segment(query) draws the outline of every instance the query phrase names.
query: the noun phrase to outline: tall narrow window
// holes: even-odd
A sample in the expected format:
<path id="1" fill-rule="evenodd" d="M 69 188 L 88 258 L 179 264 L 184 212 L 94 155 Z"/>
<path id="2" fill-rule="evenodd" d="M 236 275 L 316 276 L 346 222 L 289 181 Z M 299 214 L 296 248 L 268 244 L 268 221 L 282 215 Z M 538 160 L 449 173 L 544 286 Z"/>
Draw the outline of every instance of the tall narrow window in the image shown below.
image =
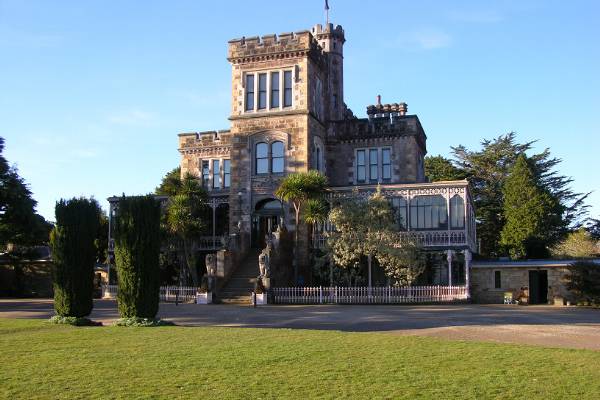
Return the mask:
<path id="1" fill-rule="evenodd" d="M 224 161 L 223 159 L 223 187 L 225 188 L 229 188 L 231 183 L 231 168 L 230 161 L 229 159 L 225 159 Z"/>
<path id="2" fill-rule="evenodd" d="M 210 176 L 210 170 L 209 161 L 207 160 L 203 160 L 202 163 L 202 183 L 203 187 L 208 188 Z"/>
<path id="3" fill-rule="evenodd" d="M 288 107 L 292 106 L 292 71 L 284 71 L 284 100 L 283 105 L 284 107 Z"/>
<path id="4" fill-rule="evenodd" d="M 499 289 L 502 288 L 501 277 L 501 271 L 494 271 L 494 287 L 495 289 Z"/>
<path id="5" fill-rule="evenodd" d="M 320 160 L 321 154 L 320 147 L 317 147 L 316 150 L 316 170 L 319 171 L 321 170 Z"/>
<path id="6" fill-rule="evenodd" d="M 406 230 L 408 226 L 407 220 L 408 216 L 407 211 L 408 213 L 408 205 L 406 200 L 402 197 L 392 197 L 392 205 L 396 219 L 398 230 Z"/>
<path id="7" fill-rule="evenodd" d="M 464 200 L 458 194 L 453 196 L 450 200 L 450 225 L 452 229 L 464 229 L 465 225 Z"/>
<path id="8" fill-rule="evenodd" d="M 258 109 L 265 109 L 267 104 L 267 74 L 265 73 L 261 73 L 258 77 Z"/>
<path id="9" fill-rule="evenodd" d="M 253 111 L 254 109 L 254 75 L 252 74 L 246 74 L 245 90 L 246 88 L 245 109 L 247 111 Z"/>
<path id="10" fill-rule="evenodd" d="M 212 187 L 216 189 L 220 189 L 221 185 L 220 178 L 220 161 L 218 160 L 212 160 Z"/>
<path id="11" fill-rule="evenodd" d="M 378 150 L 376 149 L 370 149 L 369 152 L 369 173 L 370 181 L 377 181 L 378 179 Z"/>
<path id="12" fill-rule="evenodd" d="M 280 141 L 276 141 L 271 144 L 271 152 L 272 162 L 271 169 L 272 173 L 284 173 L 284 144 Z"/>
<path id="13" fill-rule="evenodd" d="M 272 72 L 271 75 L 271 92 L 270 107 L 273 108 L 279 108 L 280 100 L 280 89 L 279 72 Z"/>
<path id="14" fill-rule="evenodd" d="M 269 172 L 268 151 L 268 145 L 262 142 L 257 144 L 256 145 L 255 159 L 256 161 L 256 174 L 265 174 Z"/>
<path id="15" fill-rule="evenodd" d="M 365 150 L 357 150 L 356 156 L 356 160 L 357 172 L 356 179 L 358 183 L 364 183 L 366 179 L 366 157 Z"/>
<path id="16" fill-rule="evenodd" d="M 382 180 L 387 181 L 391 180 L 391 151 L 389 148 L 386 148 L 382 149 Z"/>

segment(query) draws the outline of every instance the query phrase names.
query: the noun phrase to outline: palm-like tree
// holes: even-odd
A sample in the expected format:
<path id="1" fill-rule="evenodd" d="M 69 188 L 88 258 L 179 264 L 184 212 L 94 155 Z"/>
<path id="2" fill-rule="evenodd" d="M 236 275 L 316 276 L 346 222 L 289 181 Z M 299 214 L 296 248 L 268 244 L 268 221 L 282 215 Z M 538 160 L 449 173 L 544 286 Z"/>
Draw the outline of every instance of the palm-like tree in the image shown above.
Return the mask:
<path id="1" fill-rule="evenodd" d="M 196 238 L 202 231 L 205 227 L 205 223 L 202 218 L 202 213 L 205 206 L 206 192 L 200 185 L 197 178 L 191 174 L 187 174 L 182 180 L 176 194 L 171 197 L 167 208 L 166 219 L 168 231 L 179 239 L 184 261 L 192 279 L 194 285 L 198 287 L 199 281 L 198 274 L 196 268 Z"/>
<path id="2" fill-rule="evenodd" d="M 294 268 L 294 280 L 296 284 L 298 272 L 298 264 L 297 260 L 298 254 L 298 244 L 300 219 L 300 215 L 303 208 L 311 199 L 316 199 L 322 196 L 327 185 L 327 178 L 319 172 L 315 170 L 291 174 L 285 177 L 275 192 L 275 196 L 283 201 L 291 203 L 294 207 L 295 213 L 294 250 L 295 255 L 293 260 Z"/>

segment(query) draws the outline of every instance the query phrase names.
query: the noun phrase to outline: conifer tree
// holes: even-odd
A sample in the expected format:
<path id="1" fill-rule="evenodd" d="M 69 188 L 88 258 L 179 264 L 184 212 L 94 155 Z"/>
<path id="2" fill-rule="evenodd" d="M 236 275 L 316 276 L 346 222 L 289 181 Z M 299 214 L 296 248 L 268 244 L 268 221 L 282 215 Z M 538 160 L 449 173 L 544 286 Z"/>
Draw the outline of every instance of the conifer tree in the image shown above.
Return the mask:
<path id="1" fill-rule="evenodd" d="M 548 246 L 551 245 L 549 234 L 552 230 L 551 227 L 561 222 L 561 211 L 560 206 L 554 197 L 539 182 L 530 163 L 524 154 L 520 154 L 503 186 L 504 210 L 505 223 L 501 233 L 500 244 L 506 247 L 511 257 L 516 259 L 521 258 L 544 257 L 548 256 Z"/>
<path id="2" fill-rule="evenodd" d="M 85 317 L 91 313 L 93 306 L 93 272 L 96 256 L 95 240 L 100 218 L 100 207 L 96 201 L 83 198 L 68 200 L 60 200 L 56 205 L 56 225 L 51 233 L 50 241 L 55 269 L 54 270 L 54 306 L 57 314 L 64 317 Z"/>
<path id="3" fill-rule="evenodd" d="M 160 278 L 159 269 L 160 235 L 160 205 L 151 194 L 147 196 L 123 197 L 119 202 L 115 225 L 115 258 L 118 276 L 118 307 L 121 318 L 154 318 L 158 311 Z"/>

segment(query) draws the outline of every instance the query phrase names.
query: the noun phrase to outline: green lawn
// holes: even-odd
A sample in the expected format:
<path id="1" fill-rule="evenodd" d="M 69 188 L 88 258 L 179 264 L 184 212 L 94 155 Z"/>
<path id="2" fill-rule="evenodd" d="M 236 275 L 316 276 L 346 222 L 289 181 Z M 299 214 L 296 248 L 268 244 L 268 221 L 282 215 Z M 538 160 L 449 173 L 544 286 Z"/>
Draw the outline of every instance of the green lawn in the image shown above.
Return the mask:
<path id="1" fill-rule="evenodd" d="M 334 331 L 283 330 L 271 329 L 174 327 L 144 328 L 103 327 L 85 328 L 51 325 L 39 320 L 14 320 L 0 319 L 0 397 L 8 399 L 23 398 L 203 398 L 210 399 L 233 398 L 433 398 L 567 399 L 596 399 L 600 398 L 600 352 L 441 340 L 429 338 L 404 337 L 378 333 L 345 333 Z"/>

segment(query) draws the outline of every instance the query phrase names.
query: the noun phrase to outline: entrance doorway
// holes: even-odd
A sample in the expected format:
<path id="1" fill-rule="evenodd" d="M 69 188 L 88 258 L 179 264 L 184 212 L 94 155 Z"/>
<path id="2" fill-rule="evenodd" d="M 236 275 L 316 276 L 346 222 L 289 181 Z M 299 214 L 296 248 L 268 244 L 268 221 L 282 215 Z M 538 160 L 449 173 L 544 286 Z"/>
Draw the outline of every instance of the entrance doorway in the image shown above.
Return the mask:
<path id="1" fill-rule="evenodd" d="M 548 302 L 547 295 L 548 297 L 548 282 L 547 271 L 543 270 L 529 270 L 529 304 L 547 304 Z"/>
<path id="2" fill-rule="evenodd" d="M 252 219 L 252 247 L 263 249 L 266 245 L 266 235 L 276 231 L 279 224 L 280 219 L 283 215 L 282 203 L 276 199 L 267 199 L 257 203 Z"/>

